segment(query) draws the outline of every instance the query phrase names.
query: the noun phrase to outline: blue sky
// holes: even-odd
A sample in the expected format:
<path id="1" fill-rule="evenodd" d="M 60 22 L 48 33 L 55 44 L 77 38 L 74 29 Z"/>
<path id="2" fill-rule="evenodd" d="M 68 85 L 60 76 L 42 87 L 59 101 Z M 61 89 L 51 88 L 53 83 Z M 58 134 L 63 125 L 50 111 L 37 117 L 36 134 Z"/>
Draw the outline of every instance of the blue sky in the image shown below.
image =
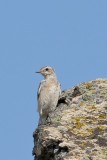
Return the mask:
<path id="1" fill-rule="evenodd" d="M 91 1 L 85 0 L 56 0 L 52 1 L 48 0 L 41 1 L 33 0 L 1 0 L 0 3 L 0 98 L 1 96 L 0 105 L 0 159 L 5 160 L 24 160 L 22 159 L 33 160 L 32 154 L 33 142 L 32 134 L 37 126 L 38 122 L 37 104 L 36 95 L 39 82 L 43 79 L 41 75 L 36 75 L 34 72 L 38 70 L 45 65 L 49 65 L 55 68 L 59 80 L 62 85 L 62 90 L 67 89 L 79 83 L 101 77 L 102 78 L 107 77 L 107 0 L 89 0 Z"/>

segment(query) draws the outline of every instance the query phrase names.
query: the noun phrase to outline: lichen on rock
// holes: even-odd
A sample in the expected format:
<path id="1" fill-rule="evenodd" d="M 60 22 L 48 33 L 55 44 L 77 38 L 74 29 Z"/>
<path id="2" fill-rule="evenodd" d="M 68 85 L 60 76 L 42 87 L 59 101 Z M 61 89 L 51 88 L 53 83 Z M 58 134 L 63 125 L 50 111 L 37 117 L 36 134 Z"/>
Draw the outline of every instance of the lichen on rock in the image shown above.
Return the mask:
<path id="1" fill-rule="evenodd" d="M 107 79 L 98 79 L 82 83 L 77 86 L 65 91 L 63 91 L 59 99 L 58 104 L 54 112 L 50 113 L 47 121 L 46 125 L 40 125 L 33 134 L 34 138 L 34 142 L 33 155 L 35 156 L 35 160 L 107 160 Z"/>

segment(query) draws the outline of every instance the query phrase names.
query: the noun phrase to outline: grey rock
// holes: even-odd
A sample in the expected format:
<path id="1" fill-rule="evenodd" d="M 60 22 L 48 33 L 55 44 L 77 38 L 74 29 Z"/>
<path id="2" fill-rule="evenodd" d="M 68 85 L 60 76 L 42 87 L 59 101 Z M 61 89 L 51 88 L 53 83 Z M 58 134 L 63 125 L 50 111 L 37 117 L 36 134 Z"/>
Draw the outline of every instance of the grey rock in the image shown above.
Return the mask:
<path id="1" fill-rule="evenodd" d="M 33 134 L 34 139 L 34 143 L 33 154 L 35 160 L 107 160 L 107 79 L 98 79 L 91 81 L 82 83 L 77 86 L 65 91 L 63 91 L 59 99 L 58 104 L 54 112 L 50 113 L 45 125 L 39 125 Z"/>

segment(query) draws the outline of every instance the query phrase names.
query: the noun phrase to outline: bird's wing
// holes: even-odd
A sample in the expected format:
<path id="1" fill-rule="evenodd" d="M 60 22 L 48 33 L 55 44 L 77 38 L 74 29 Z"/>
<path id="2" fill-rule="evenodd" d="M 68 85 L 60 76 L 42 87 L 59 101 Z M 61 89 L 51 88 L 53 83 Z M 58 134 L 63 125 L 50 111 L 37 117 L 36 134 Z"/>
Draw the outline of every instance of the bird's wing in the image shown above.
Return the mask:
<path id="1" fill-rule="evenodd" d="M 39 85 L 37 94 L 38 106 L 38 110 L 36 111 L 38 111 L 40 115 L 42 115 L 42 111 L 41 104 L 39 100 L 39 99 L 41 92 L 42 88 L 43 90 L 43 86 L 45 82 L 45 80 L 42 80 Z"/>
<path id="2" fill-rule="evenodd" d="M 37 101 L 39 98 L 41 87 L 41 83 L 40 83 L 38 88 L 37 95 Z"/>
<path id="3" fill-rule="evenodd" d="M 42 87 L 45 82 L 45 80 L 42 80 L 39 85 L 37 94 L 37 98 L 38 100 L 40 95 L 41 89 Z"/>

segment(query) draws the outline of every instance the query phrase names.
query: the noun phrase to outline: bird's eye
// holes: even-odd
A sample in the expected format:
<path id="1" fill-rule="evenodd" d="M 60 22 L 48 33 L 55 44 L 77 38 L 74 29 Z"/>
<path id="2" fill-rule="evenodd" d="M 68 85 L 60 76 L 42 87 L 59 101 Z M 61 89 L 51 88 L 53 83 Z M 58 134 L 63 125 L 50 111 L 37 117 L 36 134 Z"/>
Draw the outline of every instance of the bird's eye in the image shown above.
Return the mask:
<path id="1" fill-rule="evenodd" d="M 50 69 L 46 68 L 46 72 L 47 71 Z"/>

